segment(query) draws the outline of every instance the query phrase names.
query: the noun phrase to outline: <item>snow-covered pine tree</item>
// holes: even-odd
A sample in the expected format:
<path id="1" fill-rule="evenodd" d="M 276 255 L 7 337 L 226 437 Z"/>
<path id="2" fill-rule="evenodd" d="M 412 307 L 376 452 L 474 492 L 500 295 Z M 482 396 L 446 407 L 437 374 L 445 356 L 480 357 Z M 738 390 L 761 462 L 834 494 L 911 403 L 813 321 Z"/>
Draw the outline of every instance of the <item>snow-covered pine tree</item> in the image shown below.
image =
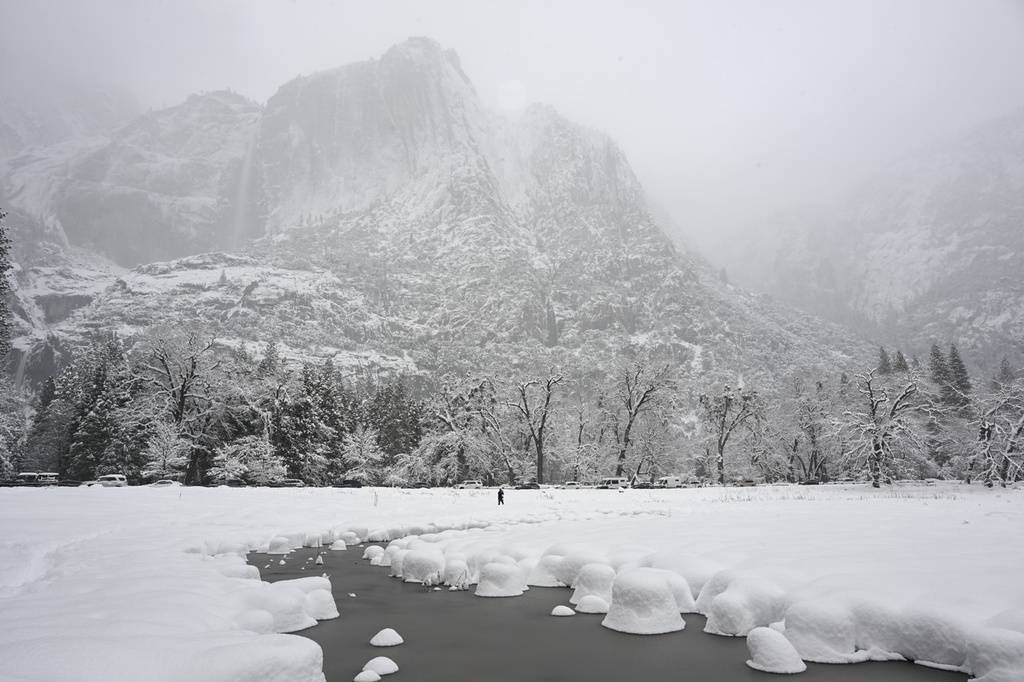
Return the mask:
<path id="1" fill-rule="evenodd" d="M 992 391 L 998 392 L 1006 388 L 1016 380 L 1017 374 L 1013 369 L 1008 359 L 1005 355 L 1000 362 L 999 369 L 991 383 Z"/>
<path id="2" fill-rule="evenodd" d="M 884 347 L 879 347 L 879 362 L 877 368 L 878 375 L 887 375 L 893 373 L 893 368 L 889 354 Z"/>
<path id="3" fill-rule="evenodd" d="M 893 371 L 897 373 L 906 373 L 910 371 L 910 368 L 906 359 L 901 350 L 897 350 L 892 365 Z"/>
<path id="4" fill-rule="evenodd" d="M 281 370 L 281 363 L 278 345 L 276 341 L 272 340 L 266 345 L 263 356 L 258 365 L 257 370 L 258 374 L 262 377 L 269 377 L 274 376 Z"/>
<path id="5" fill-rule="evenodd" d="M 931 380 L 936 386 L 939 392 L 939 401 L 945 405 L 955 405 L 960 404 L 953 386 L 950 368 L 945 355 L 937 344 L 932 344 L 929 361 L 929 371 Z"/>
<path id="6" fill-rule="evenodd" d="M 951 344 L 948 359 L 949 378 L 953 393 L 954 404 L 959 405 L 966 405 L 970 400 L 970 395 L 973 388 L 965 365 L 962 360 L 958 350 L 955 344 Z"/>
<path id="7" fill-rule="evenodd" d="M 264 434 L 246 436 L 217 448 L 209 474 L 212 480 L 222 482 L 232 479 L 240 479 L 252 485 L 266 485 L 282 479 L 287 475 L 287 470 L 280 458 L 275 454 L 273 446 Z"/>

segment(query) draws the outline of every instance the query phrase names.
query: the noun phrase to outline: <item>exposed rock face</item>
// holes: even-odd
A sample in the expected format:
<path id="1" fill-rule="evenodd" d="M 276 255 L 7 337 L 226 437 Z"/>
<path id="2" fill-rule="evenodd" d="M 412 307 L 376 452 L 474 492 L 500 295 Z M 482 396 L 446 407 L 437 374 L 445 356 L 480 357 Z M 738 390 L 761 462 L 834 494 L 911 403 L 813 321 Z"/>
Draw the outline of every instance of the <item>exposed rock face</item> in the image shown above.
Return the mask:
<path id="1" fill-rule="evenodd" d="M 55 245 L 75 244 L 135 269 L 113 272 L 109 286 L 81 309 L 62 308 L 41 290 L 32 298 L 46 331 L 73 340 L 102 325 L 129 335 L 154 325 L 187 321 L 216 330 L 224 344 L 238 347 L 276 339 L 291 358 L 341 355 L 343 362 L 404 372 L 491 362 L 560 362 L 572 357 L 599 364 L 631 350 L 646 350 L 698 373 L 717 371 L 775 375 L 794 365 L 847 358 L 863 349 L 833 328 L 723 285 L 699 258 L 678 252 L 649 215 L 640 185 L 621 151 L 606 135 L 574 125 L 548 107 L 534 105 L 513 123 L 484 111 L 455 54 L 426 39 L 410 39 L 379 58 L 294 80 L 280 88 L 263 109 L 227 92 L 196 96 L 178 107 L 142 117 L 107 140 L 78 141 L 72 146 L 44 150 L 9 168 L 3 186 L 15 208 Z M 196 254 L 237 245 L 245 255 Z"/>

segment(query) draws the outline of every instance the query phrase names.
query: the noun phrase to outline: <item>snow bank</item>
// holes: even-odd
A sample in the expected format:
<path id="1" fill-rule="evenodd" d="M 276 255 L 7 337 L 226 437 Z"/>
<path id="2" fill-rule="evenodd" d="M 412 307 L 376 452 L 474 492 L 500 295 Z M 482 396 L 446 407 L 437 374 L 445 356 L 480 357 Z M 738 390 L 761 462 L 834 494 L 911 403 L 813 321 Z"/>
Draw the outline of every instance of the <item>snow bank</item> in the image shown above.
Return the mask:
<path id="1" fill-rule="evenodd" d="M 783 634 L 773 629 L 765 627 L 759 627 L 750 631 L 747 636 L 747 644 L 752 658 L 746 662 L 749 667 L 765 672 L 781 674 L 794 674 L 806 671 L 806 665 L 797 652 Z"/>

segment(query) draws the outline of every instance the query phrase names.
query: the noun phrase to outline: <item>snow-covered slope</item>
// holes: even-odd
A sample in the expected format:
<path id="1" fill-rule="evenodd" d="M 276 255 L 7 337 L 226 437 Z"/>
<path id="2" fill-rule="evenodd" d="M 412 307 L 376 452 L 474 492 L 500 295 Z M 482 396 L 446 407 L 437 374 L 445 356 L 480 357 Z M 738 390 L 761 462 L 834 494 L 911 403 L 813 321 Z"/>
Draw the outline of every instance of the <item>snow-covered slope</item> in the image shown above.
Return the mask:
<path id="1" fill-rule="evenodd" d="M 1024 140 L 1024 112 L 992 123 L 952 142 L 939 143 L 892 166 L 859 189 L 843 203 L 812 215 L 795 216 L 783 221 L 781 236 L 772 236 L 774 257 L 765 258 L 762 243 L 749 256 L 745 282 L 765 287 L 786 301 L 832 319 L 875 328 L 880 339 L 904 344 L 921 353 L 931 341 L 956 341 L 976 363 L 992 366 L 1002 353 L 1024 355 Z"/>
<path id="2" fill-rule="evenodd" d="M 546 106 L 534 105 L 513 122 L 484 110 L 455 55 L 428 39 L 414 38 L 388 51 L 383 57 L 294 80 L 280 88 L 263 109 L 227 92 L 195 96 L 179 107 L 146 115 L 107 141 L 86 140 L 43 151 L 11 167 L 3 184 L 19 216 L 36 217 L 36 230 L 104 254 L 119 264 L 161 261 L 140 266 L 48 331 L 74 344 L 100 327 L 130 335 L 152 325 L 192 321 L 235 347 L 276 340 L 298 357 L 322 357 L 340 352 L 377 360 L 385 368 L 447 369 L 500 362 L 554 363 L 611 361 L 626 348 L 647 350 L 699 373 L 716 372 L 775 375 L 796 364 L 847 362 L 864 349 L 829 326 L 724 285 L 698 257 L 677 251 L 648 213 L 640 185 L 622 152 L 608 136 L 576 125 Z M 231 255 L 202 253 L 251 236 L 262 235 Z"/>

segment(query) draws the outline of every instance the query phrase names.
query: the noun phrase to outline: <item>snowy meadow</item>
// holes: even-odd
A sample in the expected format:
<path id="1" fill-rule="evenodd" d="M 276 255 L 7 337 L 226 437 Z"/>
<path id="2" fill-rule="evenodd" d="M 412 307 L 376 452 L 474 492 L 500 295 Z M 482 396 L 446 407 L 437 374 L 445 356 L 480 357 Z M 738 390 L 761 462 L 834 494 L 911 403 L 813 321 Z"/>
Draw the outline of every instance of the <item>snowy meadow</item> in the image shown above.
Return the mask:
<path id="1" fill-rule="evenodd" d="M 496 596 L 515 596 L 528 586 L 573 586 L 572 601 L 579 610 L 607 612 L 604 626 L 646 635 L 682 629 L 688 613 L 705 613 L 709 633 L 750 637 L 753 665 L 779 671 L 799 660 L 838 663 L 906 658 L 937 667 L 960 669 L 988 682 L 1024 680 L 1023 492 L 957 484 L 905 485 L 876 490 L 863 486 L 776 486 L 666 490 L 569 490 L 509 491 L 506 506 L 496 507 L 494 490 L 140 488 L 0 489 L 3 552 L 0 561 L 0 653 L 6 680 L 323 680 L 321 647 L 292 633 L 339 614 L 324 578 L 311 566 L 309 578 L 272 584 L 259 581 L 259 568 L 245 564 L 248 551 L 283 553 L 302 546 L 322 547 L 324 552 L 360 552 L 393 576 Z"/>

